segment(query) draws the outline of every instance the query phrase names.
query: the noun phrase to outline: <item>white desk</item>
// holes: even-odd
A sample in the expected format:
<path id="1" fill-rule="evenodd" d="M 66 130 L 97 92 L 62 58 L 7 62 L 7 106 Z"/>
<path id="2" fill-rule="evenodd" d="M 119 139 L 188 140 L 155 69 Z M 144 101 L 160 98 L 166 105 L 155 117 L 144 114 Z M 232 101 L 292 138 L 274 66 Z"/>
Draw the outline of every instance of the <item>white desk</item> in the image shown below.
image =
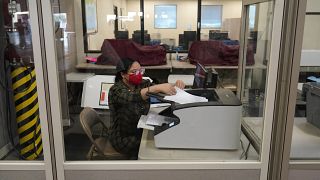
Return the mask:
<path id="1" fill-rule="evenodd" d="M 88 70 L 116 70 L 116 66 L 110 65 L 100 65 L 89 63 L 79 63 L 81 64 L 77 64 L 76 67 L 77 69 Z M 168 59 L 167 64 L 162 65 L 150 66 L 142 66 L 146 69 L 156 69 L 171 70 L 172 66 L 170 59 L 169 61 Z"/>
<path id="2" fill-rule="evenodd" d="M 82 82 L 82 83 L 84 82 L 91 77 L 95 75 L 92 73 L 82 73 L 72 72 L 67 74 L 66 73 L 66 78 L 67 82 Z"/>
<path id="3" fill-rule="evenodd" d="M 172 68 L 177 69 L 195 69 L 196 67 L 196 66 L 192 64 L 191 65 L 189 61 L 183 61 L 171 60 L 172 64 Z M 236 66 L 230 66 L 212 65 L 208 65 L 210 66 L 205 66 L 206 68 L 223 69 L 237 69 L 240 67 Z M 250 66 L 246 66 L 246 69 L 266 69 L 267 67 L 268 66 L 256 62 L 254 65 Z"/>
<path id="4" fill-rule="evenodd" d="M 306 121 L 306 118 L 294 118 L 293 134 L 291 148 L 290 158 L 293 160 L 314 159 L 312 160 L 319 159 L 320 159 L 320 129 L 312 125 Z M 252 129 L 260 139 L 261 141 L 262 133 L 262 119 L 261 117 L 259 118 L 245 118 L 244 120 Z"/>

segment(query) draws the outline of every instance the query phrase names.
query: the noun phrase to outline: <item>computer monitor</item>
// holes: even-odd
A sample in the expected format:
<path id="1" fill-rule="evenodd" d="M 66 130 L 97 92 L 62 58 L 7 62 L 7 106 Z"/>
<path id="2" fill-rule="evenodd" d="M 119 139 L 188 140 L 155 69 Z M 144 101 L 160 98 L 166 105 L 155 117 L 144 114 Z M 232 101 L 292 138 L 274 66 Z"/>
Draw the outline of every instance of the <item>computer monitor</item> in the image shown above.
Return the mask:
<path id="1" fill-rule="evenodd" d="M 212 40 L 229 40 L 228 33 L 229 32 L 221 32 L 213 31 L 209 31 L 209 39 Z"/>
<path id="2" fill-rule="evenodd" d="M 205 88 L 216 88 L 217 84 L 218 75 L 217 72 L 213 69 L 206 69 L 203 65 L 198 62 L 197 62 L 196 66 L 196 70 L 195 70 L 193 86 L 194 89 Z"/>
<path id="3" fill-rule="evenodd" d="M 184 31 L 184 36 L 183 34 L 184 41 L 183 48 L 184 50 L 188 50 L 189 48 L 189 43 L 192 42 L 196 41 L 196 31 Z"/>
<path id="4" fill-rule="evenodd" d="M 132 40 L 137 43 L 141 44 L 141 34 L 139 33 L 135 33 L 133 34 L 132 35 Z M 144 44 L 149 45 L 150 43 L 150 34 L 144 34 Z"/>
<path id="5" fill-rule="evenodd" d="M 118 39 L 128 39 L 129 38 L 129 34 L 128 31 L 116 31 L 115 34 L 115 38 Z"/>

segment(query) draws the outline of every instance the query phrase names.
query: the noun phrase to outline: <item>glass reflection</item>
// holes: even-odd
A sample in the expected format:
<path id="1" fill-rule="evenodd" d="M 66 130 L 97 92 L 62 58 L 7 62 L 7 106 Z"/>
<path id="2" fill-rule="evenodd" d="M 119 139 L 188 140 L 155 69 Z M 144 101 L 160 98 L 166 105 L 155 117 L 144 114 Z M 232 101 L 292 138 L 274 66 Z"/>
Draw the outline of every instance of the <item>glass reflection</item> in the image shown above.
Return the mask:
<path id="1" fill-rule="evenodd" d="M 320 149 L 320 143 L 319 104 L 319 97 L 320 95 L 317 90 L 319 89 L 320 66 L 319 62 L 320 54 L 320 38 L 318 34 L 320 29 L 320 5 L 319 1 L 307 1 L 307 6 L 305 18 L 304 30 L 300 63 L 300 68 L 299 79 L 297 89 L 298 89 L 297 98 L 295 109 L 295 115 L 293 127 L 290 157 L 291 161 L 298 160 L 313 160 L 319 161 L 320 157 L 319 153 Z"/>
<path id="2" fill-rule="evenodd" d="M 247 9 L 248 16 L 246 34 L 246 44 L 247 44 L 245 56 L 245 68 L 243 76 L 244 80 L 242 86 L 243 87 L 241 97 L 243 104 L 243 120 L 242 125 L 246 133 L 249 134 L 248 138 L 251 138 L 251 142 L 255 150 L 259 153 L 262 140 L 262 136 L 265 98 L 266 90 L 266 83 L 268 63 L 270 56 L 271 35 L 273 18 L 273 1 L 250 5 Z"/>
<path id="3" fill-rule="evenodd" d="M 1 35 L 1 48 L 0 91 L 0 98 L 2 103 L 0 105 L 0 138 L 1 160 L 43 160 L 42 150 L 43 151 L 39 113 L 39 109 L 36 76 L 34 66 L 34 60 L 31 31 L 30 18 L 29 14 L 28 1 L 24 0 L 18 1 L 2 1 L 1 7 L 3 7 L 0 17 Z"/>

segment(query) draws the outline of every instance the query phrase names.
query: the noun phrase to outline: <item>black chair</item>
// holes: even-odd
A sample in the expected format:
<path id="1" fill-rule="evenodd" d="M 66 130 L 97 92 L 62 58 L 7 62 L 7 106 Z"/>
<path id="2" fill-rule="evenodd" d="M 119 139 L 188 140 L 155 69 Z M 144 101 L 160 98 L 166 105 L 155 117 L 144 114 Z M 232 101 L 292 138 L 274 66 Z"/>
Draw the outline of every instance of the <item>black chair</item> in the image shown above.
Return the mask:
<path id="1" fill-rule="evenodd" d="M 188 50 L 190 45 L 190 43 L 194 42 L 195 40 L 196 42 L 196 31 L 184 31 L 184 41 L 183 48 L 184 50 Z"/>
<path id="2" fill-rule="evenodd" d="M 118 39 L 128 39 L 129 38 L 129 34 L 128 31 L 116 31 L 115 34 L 115 38 Z"/>

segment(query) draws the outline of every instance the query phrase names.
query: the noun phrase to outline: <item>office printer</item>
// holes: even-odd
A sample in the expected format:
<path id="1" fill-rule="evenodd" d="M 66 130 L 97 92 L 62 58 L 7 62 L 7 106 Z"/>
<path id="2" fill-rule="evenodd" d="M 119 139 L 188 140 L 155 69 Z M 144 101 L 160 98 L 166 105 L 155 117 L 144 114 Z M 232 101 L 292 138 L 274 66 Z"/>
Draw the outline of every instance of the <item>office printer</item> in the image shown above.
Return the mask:
<path id="1" fill-rule="evenodd" d="M 168 117 L 163 124 L 154 128 L 154 136 L 155 146 L 159 148 L 175 148 L 198 149 L 226 149 L 224 150 L 238 149 L 240 141 L 240 132 L 241 124 L 242 104 L 238 98 L 228 89 L 193 89 L 186 92 L 195 95 L 208 98 L 208 102 L 204 102 L 184 104 L 171 103 L 171 105 L 158 114 L 160 115 Z"/>

